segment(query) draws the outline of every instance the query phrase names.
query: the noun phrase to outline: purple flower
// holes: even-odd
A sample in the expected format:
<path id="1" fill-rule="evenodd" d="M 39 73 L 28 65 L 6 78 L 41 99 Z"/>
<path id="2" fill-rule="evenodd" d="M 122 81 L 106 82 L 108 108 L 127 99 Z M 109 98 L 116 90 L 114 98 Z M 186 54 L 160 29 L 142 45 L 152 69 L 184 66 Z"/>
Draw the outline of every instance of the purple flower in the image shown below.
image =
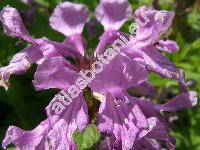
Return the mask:
<path id="1" fill-rule="evenodd" d="M 120 28 L 132 13 L 131 6 L 127 0 L 122 0 L 118 1 L 114 0 L 109 1 L 105 0 L 101 0 L 99 5 L 96 9 L 96 18 L 104 27 L 105 31 L 102 35 L 93 55 L 86 55 L 87 42 L 82 34 L 85 24 L 89 18 L 89 12 L 85 5 L 68 2 L 60 3 L 55 9 L 50 19 L 50 24 L 53 29 L 65 35 L 65 40 L 61 43 L 44 38 L 34 39 L 27 31 L 17 10 L 11 7 L 6 7 L 1 11 L 0 19 L 3 24 L 4 30 L 7 35 L 21 38 L 31 43 L 31 45 L 15 55 L 8 66 L 0 68 L 1 78 L 0 84 L 7 88 L 10 74 L 18 74 L 25 73 L 30 66 L 34 63 L 38 65 L 37 69 L 35 73 L 33 83 L 36 90 L 40 90 L 53 88 L 61 90 L 52 100 L 46 109 L 47 119 L 32 131 L 24 131 L 16 127 L 10 126 L 2 145 L 5 149 L 8 144 L 12 143 L 19 149 L 51 149 L 58 150 L 62 149 L 73 150 L 78 148 L 74 142 L 72 136 L 75 130 L 83 131 L 89 122 L 88 108 L 84 96 L 83 91 L 88 85 L 91 89 L 93 98 L 101 102 L 98 114 L 98 127 L 100 131 L 106 138 L 105 142 L 108 149 L 162 149 L 158 141 L 163 141 L 169 149 L 174 149 L 174 138 L 170 136 L 168 127 L 164 117 L 159 113 L 162 111 L 174 112 L 184 108 L 193 107 L 197 102 L 196 93 L 187 90 L 183 71 L 179 69 L 169 60 L 161 54 L 158 50 L 170 53 L 178 51 L 178 45 L 174 41 L 162 39 L 161 37 L 171 25 L 174 14 L 173 12 L 159 11 L 148 8 L 144 6 L 135 11 L 135 19 L 138 24 L 138 28 L 135 36 L 120 32 Z M 179 84 L 182 93 L 163 104 L 155 104 L 144 96 L 151 95 L 156 95 L 156 90 L 149 81 L 148 76 L 149 72 L 154 72 L 159 74 L 164 77 L 177 80 Z M 136 98 L 128 93 L 128 88 L 140 94 L 141 98 Z M 74 64 L 64 57 L 70 57 L 75 60 Z M 106 49 L 110 43 L 112 48 Z"/>
<path id="2" fill-rule="evenodd" d="M 160 111 L 167 111 L 171 112 L 180 110 L 181 109 L 191 107 L 195 105 L 197 101 L 196 95 L 194 92 L 184 93 L 181 94 L 164 104 L 153 104 L 150 100 L 142 98 L 140 99 L 132 97 L 126 92 L 129 87 L 134 87 L 141 88 L 137 86 L 143 83 L 148 83 L 147 72 L 143 67 L 132 61 L 128 58 L 123 56 L 116 56 L 112 62 L 104 68 L 102 72 L 96 76 L 94 80 L 91 85 L 93 91 L 97 92 L 104 95 L 102 101 L 99 112 L 99 118 L 98 122 L 99 130 L 106 135 L 115 139 L 113 145 L 117 149 L 130 149 L 134 147 L 140 147 L 142 146 L 137 144 L 147 140 L 147 141 L 152 139 L 157 140 L 161 140 L 167 144 L 169 148 L 174 148 L 174 141 L 172 137 L 168 133 L 169 130 L 167 126 L 165 121 L 160 114 Z"/>
<path id="3" fill-rule="evenodd" d="M 161 54 L 158 50 L 164 51 L 170 53 L 176 51 L 178 51 L 179 48 L 176 42 L 170 40 L 162 39 L 161 40 L 161 36 L 165 33 L 172 23 L 172 20 L 174 16 L 174 12 L 162 11 L 164 10 L 158 11 L 153 9 L 149 9 L 145 6 L 143 6 L 136 10 L 135 15 L 135 20 L 138 24 L 138 26 L 136 34 L 131 40 L 128 44 L 127 48 L 123 48 L 124 53 L 131 58 L 137 61 L 142 65 L 148 69 L 148 71 L 157 73 L 163 77 L 164 77 L 177 80 L 179 82 L 181 90 L 184 92 L 188 92 L 185 84 L 184 74 L 182 70 L 178 68 L 169 60 Z"/>
<path id="4" fill-rule="evenodd" d="M 61 55 L 61 54 L 69 56 L 73 55 L 74 50 L 70 47 L 54 41 L 51 41 L 47 39 L 43 38 L 39 39 L 35 39 L 31 37 L 29 33 L 25 27 L 19 14 L 17 10 L 14 8 L 7 6 L 1 11 L 0 15 L 0 19 L 3 25 L 4 31 L 9 36 L 21 38 L 31 43 L 31 45 L 15 55 L 8 66 L 1 68 L 0 69 L 0 85 L 5 87 L 7 90 L 9 83 L 9 78 L 11 74 L 21 74 L 27 71 L 30 66 L 35 63 L 39 64 L 43 62 L 46 59 L 50 57 L 57 56 Z M 68 51 L 65 50 L 67 49 Z"/>

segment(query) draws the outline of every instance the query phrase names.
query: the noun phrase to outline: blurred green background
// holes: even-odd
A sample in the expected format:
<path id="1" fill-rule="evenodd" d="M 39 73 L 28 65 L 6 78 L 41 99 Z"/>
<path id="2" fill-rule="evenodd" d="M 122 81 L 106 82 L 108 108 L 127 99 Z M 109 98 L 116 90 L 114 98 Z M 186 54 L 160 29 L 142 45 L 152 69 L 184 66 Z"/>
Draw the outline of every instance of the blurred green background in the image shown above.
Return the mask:
<path id="1" fill-rule="evenodd" d="M 184 69 L 188 83 L 190 86 L 190 90 L 194 90 L 200 93 L 200 14 L 200 0 L 128 0 L 132 5 L 133 10 L 136 10 L 139 6 L 144 5 L 152 6 L 152 5 L 158 9 L 162 9 L 175 11 L 176 15 L 174 20 L 173 25 L 165 36 L 176 41 L 180 47 L 180 51 L 171 55 L 165 55 L 168 57 L 178 66 Z M 33 129 L 41 120 L 45 119 L 45 108 L 53 97 L 57 91 L 53 90 L 35 92 L 32 83 L 33 75 L 37 66 L 33 66 L 26 74 L 18 76 L 19 75 L 11 76 L 10 88 L 7 92 L 0 86 L 0 142 L 3 138 L 6 130 L 10 125 L 18 126 L 24 129 Z M 32 36 L 37 38 L 46 37 L 53 40 L 62 41 L 65 37 L 52 30 L 49 25 L 48 20 L 53 10 L 60 0 L 36 0 L 36 3 L 30 4 L 25 4 L 16 0 L 0 0 L 0 10 L 7 5 L 9 5 L 18 9 L 22 15 L 25 24 Z M 176 149 L 200 150 L 200 112 L 199 105 L 191 109 L 185 110 L 172 114 L 167 114 L 170 120 L 175 120 L 169 124 L 172 129 L 172 133 L 177 139 Z M 0 26 L 0 67 L 7 65 L 14 54 L 26 47 L 27 43 L 22 42 L 18 39 L 9 37 L 4 34 L 2 26 Z M 94 21 L 94 9 L 100 1 L 94 0 L 71 0 L 71 1 L 85 4 L 89 7 L 91 14 L 91 22 L 84 28 L 84 34 L 88 41 L 88 51 L 92 51 L 98 42 L 98 37 L 103 31 L 103 27 Z M 174 97 L 179 92 L 177 86 L 176 82 L 160 78 L 159 76 L 154 75 L 150 75 L 152 83 L 157 87 L 159 94 L 156 100 L 159 101 Z M 133 21 L 132 19 L 122 27 L 122 31 L 128 32 L 128 27 Z"/>

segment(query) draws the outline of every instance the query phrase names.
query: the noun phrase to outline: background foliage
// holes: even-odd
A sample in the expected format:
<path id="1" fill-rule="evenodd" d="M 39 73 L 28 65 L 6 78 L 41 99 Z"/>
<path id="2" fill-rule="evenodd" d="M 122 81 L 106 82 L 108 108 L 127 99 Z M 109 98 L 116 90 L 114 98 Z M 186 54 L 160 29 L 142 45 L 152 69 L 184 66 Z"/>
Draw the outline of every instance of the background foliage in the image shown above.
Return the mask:
<path id="1" fill-rule="evenodd" d="M 174 10 L 176 14 L 172 28 L 169 31 L 166 36 L 178 42 L 180 47 L 180 51 L 172 55 L 167 55 L 175 64 L 185 70 L 187 80 L 191 90 L 194 90 L 200 93 L 200 17 L 200 0 L 129 0 L 132 5 L 133 10 L 144 4 L 151 6 L 152 4 L 159 9 Z M 25 75 L 15 76 L 11 76 L 11 84 L 9 89 L 7 92 L 0 86 L 0 140 L 1 142 L 9 125 L 15 125 L 25 129 L 33 129 L 41 120 L 45 119 L 45 108 L 54 95 L 58 91 L 52 90 L 39 92 L 35 92 L 32 84 L 33 74 L 37 66 L 33 66 Z M 7 5 L 15 7 L 21 12 L 24 21 L 28 29 L 33 36 L 37 38 L 45 36 L 53 40 L 62 41 L 65 37 L 52 30 L 49 25 L 48 20 L 54 8 L 61 0 L 36 0 L 38 4 L 28 5 L 16 0 L 0 0 L 0 10 Z M 173 130 L 172 134 L 177 138 L 177 149 L 183 149 L 200 150 L 200 112 L 199 105 L 194 108 L 189 110 L 184 110 L 174 114 L 166 114 L 169 118 L 175 120 L 170 125 Z M 3 32 L 2 26 L 0 26 L 0 66 L 6 66 L 13 55 L 23 49 L 27 44 L 21 43 L 18 39 L 14 39 L 5 35 Z M 152 83 L 158 88 L 159 94 L 155 101 L 163 102 L 163 99 L 173 98 L 178 92 L 177 83 L 169 80 L 163 79 L 154 75 L 150 75 Z M 83 134 L 77 132 L 74 134 L 75 142 L 79 145 L 80 149 L 89 148 L 94 149 L 101 137 L 94 125 L 89 125 Z M 97 23 L 93 35 L 88 31 L 90 31 L 87 26 L 84 30 L 84 34 L 88 41 L 89 46 L 88 51 L 92 51 L 98 42 L 98 37 L 104 29 Z M 94 20 L 94 10 L 99 1 L 96 0 L 72 0 L 70 1 L 87 4 L 91 12 L 91 20 Z M 122 29 L 124 32 L 128 32 L 128 27 L 133 21 L 133 19 L 124 25 Z M 29 17 L 30 13 L 30 9 L 35 10 L 31 17 Z M 91 147 L 86 147 L 88 145 Z"/>

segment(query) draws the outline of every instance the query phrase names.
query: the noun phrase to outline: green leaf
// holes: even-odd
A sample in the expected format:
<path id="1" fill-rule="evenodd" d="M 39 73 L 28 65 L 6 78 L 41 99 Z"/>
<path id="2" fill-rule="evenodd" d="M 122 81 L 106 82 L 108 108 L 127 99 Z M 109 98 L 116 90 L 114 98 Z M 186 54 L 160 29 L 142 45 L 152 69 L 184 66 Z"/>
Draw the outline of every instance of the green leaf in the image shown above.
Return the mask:
<path id="1" fill-rule="evenodd" d="M 100 141 L 101 137 L 101 135 L 99 131 L 98 130 L 97 126 L 93 124 L 89 124 L 86 128 L 84 132 L 82 133 L 80 133 L 80 132 L 76 130 L 73 135 L 74 142 L 75 142 L 78 147 L 78 150 L 92 150 L 96 149 L 97 146 Z"/>
<path id="2" fill-rule="evenodd" d="M 6 148 L 6 150 L 15 150 L 17 148 L 13 147 L 8 147 L 10 148 Z"/>
<path id="3" fill-rule="evenodd" d="M 58 3 L 62 1 L 60 0 L 37 0 L 35 1 L 42 5 L 46 7 L 54 8 L 57 4 L 60 4 Z"/>

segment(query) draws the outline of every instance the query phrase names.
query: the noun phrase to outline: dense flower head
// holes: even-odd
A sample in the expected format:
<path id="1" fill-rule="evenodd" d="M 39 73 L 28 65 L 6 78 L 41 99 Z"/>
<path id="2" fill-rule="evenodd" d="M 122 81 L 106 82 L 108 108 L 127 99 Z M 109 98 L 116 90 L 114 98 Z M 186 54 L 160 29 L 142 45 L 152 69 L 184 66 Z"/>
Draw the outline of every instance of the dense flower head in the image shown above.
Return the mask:
<path id="1" fill-rule="evenodd" d="M 133 16 L 137 25 L 137 32 L 133 35 L 119 31 L 120 27 L 129 19 L 132 14 L 131 6 L 128 0 L 101 0 L 95 11 L 97 20 L 103 25 L 105 31 L 99 39 L 99 43 L 91 56 L 86 53 L 87 43 L 85 38 L 82 34 L 84 26 L 89 19 L 89 10 L 85 5 L 68 2 L 60 3 L 55 9 L 50 19 L 50 27 L 66 36 L 63 42 L 58 42 L 45 38 L 36 39 L 31 36 L 23 23 L 19 13 L 16 9 L 9 6 L 5 7 L 0 13 L 0 17 L 5 33 L 9 36 L 20 38 L 30 43 L 28 47 L 16 54 L 10 62 L 8 66 L 0 68 L 0 85 L 9 88 L 9 79 L 11 74 L 21 74 L 26 72 L 30 68 L 32 64 L 37 64 L 37 69 L 34 76 L 33 84 L 36 91 L 53 88 L 60 90 L 46 108 L 47 119 L 40 123 L 36 128 L 31 131 L 25 131 L 17 127 L 12 126 L 8 129 L 4 140 L 2 144 L 3 148 L 12 143 L 19 149 L 23 150 L 30 149 L 74 150 L 78 148 L 74 141 L 72 136 L 75 130 L 82 132 L 90 121 L 88 111 L 88 107 L 84 95 L 84 89 L 89 87 L 94 101 L 100 101 L 100 105 L 98 115 L 98 126 L 99 130 L 105 138 L 103 147 L 107 149 L 117 149 L 121 150 L 138 149 L 161 149 L 163 142 L 170 150 L 175 148 L 175 139 L 170 135 L 166 120 L 161 114 L 162 111 L 173 112 L 196 105 L 197 101 L 196 93 L 188 90 L 185 82 L 183 70 L 176 67 L 168 58 L 164 57 L 160 51 L 171 53 L 178 51 L 179 47 L 175 41 L 162 39 L 162 35 L 166 32 L 172 23 L 174 13 L 167 11 L 160 11 L 144 6 L 137 9 Z M 151 71 L 163 77 L 178 81 L 181 93 L 174 98 L 163 104 L 155 104 L 146 96 L 151 95 L 156 95 L 156 88 L 149 82 L 148 75 Z M 130 88 L 140 93 L 138 97 L 128 92 Z M 75 64 L 68 60 L 69 57 L 75 61 Z"/>

